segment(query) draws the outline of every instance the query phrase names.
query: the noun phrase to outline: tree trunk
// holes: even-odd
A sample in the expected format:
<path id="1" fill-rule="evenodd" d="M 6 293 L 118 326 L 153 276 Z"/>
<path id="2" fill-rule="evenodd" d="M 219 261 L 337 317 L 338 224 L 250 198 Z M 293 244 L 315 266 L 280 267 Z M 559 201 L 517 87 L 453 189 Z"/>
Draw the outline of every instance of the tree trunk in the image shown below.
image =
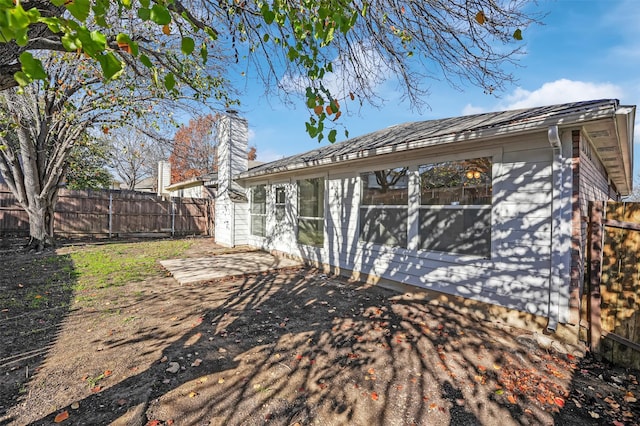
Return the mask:
<path id="1" fill-rule="evenodd" d="M 50 205 L 39 197 L 35 197 L 35 202 L 26 209 L 29 218 L 30 234 L 30 240 L 26 247 L 28 250 L 41 251 L 46 248 L 54 245 L 54 222 L 54 206 Z"/>

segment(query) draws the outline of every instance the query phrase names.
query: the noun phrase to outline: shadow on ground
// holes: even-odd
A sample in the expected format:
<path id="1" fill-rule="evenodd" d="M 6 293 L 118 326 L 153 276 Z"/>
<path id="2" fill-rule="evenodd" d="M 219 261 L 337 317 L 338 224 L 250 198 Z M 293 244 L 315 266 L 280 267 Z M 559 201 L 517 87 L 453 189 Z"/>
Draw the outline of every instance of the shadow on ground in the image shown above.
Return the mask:
<path id="1" fill-rule="evenodd" d="M 256 424 L 360 424 L 365 425 L 456 424 L 512 424 L 553 424 L 559 414 L 559 400 L 566 401 L 571 377 L 576 366 L 571 356 L 559 355 L 532 346 L 518 336 L 442 306 L 411 300 L 410 296 L 332 278 L 312 270 L 303 269 L 181 287 L 172 278 L 159 278 L 126 286 L 118 294 L 101 295 L 100 303 L 70 313 L 53 348 L 18 404 L 9 411 L 15 423 L 49 424 L 60 413 L 68 412 L 67 424 Z"/>
<path id="2" fill-rule="evenodd" d="M 66 318 L 71 310 L 75 273 L 70 257 L 57 255 L 52 251 L 36 254 L 23 253 L 19 244 L 8 246 L 3 244 L 0 254 L 2 269 L 0 286 L 0 419 L 28 393 L 28 383 L 41 367 L 51 349 L 54 345 Z"/>

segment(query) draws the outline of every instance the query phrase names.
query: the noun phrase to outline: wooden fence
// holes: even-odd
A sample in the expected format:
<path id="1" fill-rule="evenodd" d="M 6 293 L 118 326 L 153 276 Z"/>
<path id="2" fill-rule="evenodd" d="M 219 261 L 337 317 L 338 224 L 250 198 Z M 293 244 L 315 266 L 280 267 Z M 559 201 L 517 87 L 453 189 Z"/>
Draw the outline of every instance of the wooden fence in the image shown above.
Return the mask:
<path id="1" fill-rule="evenodd" d="M 56 235 L 67 237 L 78 236 L 96 236 L 107 237 L 146 233 L 164 233 L 174 235 L 202 234 L 213 235 L 214 202 L 206 199 L 176 198 L 165 200 L 155 195 L 129 191 L 90 191 L 78 191 L 61 189 L 55 211 L 54 230 Z M 0 234 L 29 234 L 28 215 L 17 203 L 15 198 L 6 186 L 0 185 Z"/>
<path id="2" fill-rule="evenodd" d="M 591 202 L 590 235 L 590 271 L 589 324 L 591 349 L 611 361 L 629 367 L 640 368 L 640 203 L 608 202 Z"/>

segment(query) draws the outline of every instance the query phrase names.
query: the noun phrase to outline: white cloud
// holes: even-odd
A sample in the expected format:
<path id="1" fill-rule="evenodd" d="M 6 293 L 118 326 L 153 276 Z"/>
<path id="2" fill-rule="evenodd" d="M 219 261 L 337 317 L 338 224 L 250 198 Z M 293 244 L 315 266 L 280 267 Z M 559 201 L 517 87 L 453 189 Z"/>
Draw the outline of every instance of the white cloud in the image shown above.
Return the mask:
<path id="1" fill-rule="evenodd" d="M 468 104 L 463 108 L 463 114 L 472 114 L 490 111 L 509 110 L 573 102 L 600 99 L 622 98 L 624 94 L 623 90 L 620 86 L 610 83 L 603 83 L 576 81 L 565 79 L 562 79 L 551 82 L 544 83 L 540 88 L 530 91 L 520 87 L 516 88 L 512 93 L 505 96 L 504 100 L 495 105 L 487 107 L 481 107 Z"/>
<path id="2" fill-rule="evenodd" d="M 463 116 L 464 115 L 470 115 L 479 114 L 487 111 L 486 110 L 486 109 L 481 107 L 470 105 L 472 104 L 466 104 L 462 111 Z"/>
<path id="3" fill-rule="evenodd" d="M 574 81 L 566 79 L 561 79 L 556 81 L 545 83 L 538 89 L 531 91 L 526 90 L 522 88 L 518 88 L 510 95 L 505 98 L 506 102 L 505 109 L 515 109 L 556 104 L 579 101 L 610 98 L 620 98 L 624 95 L 621 87 L 610 83 L 594 83 L 590 82 Z"/>

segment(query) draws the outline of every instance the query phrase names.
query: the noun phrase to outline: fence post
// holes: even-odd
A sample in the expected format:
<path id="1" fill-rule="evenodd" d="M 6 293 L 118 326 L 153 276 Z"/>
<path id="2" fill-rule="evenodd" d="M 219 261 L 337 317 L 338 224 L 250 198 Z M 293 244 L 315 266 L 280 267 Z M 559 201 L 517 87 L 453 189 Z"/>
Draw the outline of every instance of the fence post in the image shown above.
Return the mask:
<path id="1" fill-rule="evenodd" d="M 601 317 L 601 293 L 600 289 L 602 268 L 603 244 L 603 217 L 604 203 L 601 201 L 590 201 L 589 244 L 590 265 L 589 272 L 589 311 L 590 315 L 589 326 L 589 340 L 591 353 L 600 357 L 602 332 Z"/>
<path id="2" fill-rule="evenodd" d="M 109 195 L 109 201 L 108 222 L 108 226 L 109 238 L 112 238 L 112 226 L 113 206 L 113 200 L 112 193 L 110 190 Z"/>
<path id="3" fill-rule="evenodd" d="M 174 200 L 172 197 L 171 202 L 171 236 L 173 237 L 175 234 L 175 217 L 176 205 Z"/>

